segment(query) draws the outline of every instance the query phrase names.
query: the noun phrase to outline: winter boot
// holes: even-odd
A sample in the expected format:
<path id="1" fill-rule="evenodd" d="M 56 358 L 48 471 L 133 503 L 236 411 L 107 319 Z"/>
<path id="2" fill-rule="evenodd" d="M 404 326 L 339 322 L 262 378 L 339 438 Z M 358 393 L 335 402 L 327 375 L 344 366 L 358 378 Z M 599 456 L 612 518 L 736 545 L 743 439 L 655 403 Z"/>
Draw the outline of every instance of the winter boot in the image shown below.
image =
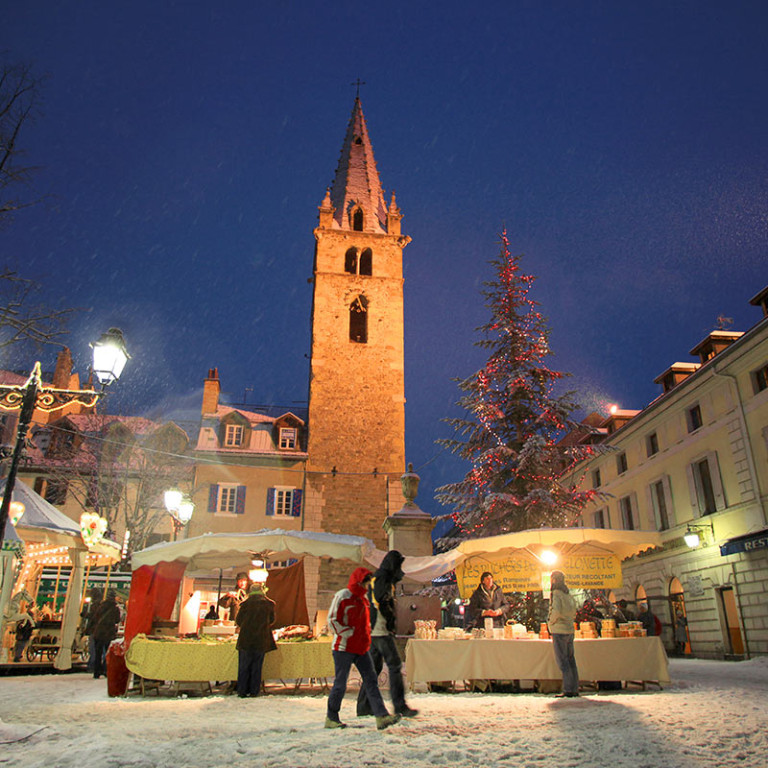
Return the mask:
<path id="1" fill-rule="evenodd" d="M 400 721 L 402 715 L 398 714 L 393 715 L 379 716 L 376 717 L 376 724 L 378 730 L 383 730 L 396 723 Z"/>
<path id="2" fill-rule="evenodd" d="M 411 708 L 407 705 L 404 705 L 403 708 L 398 711 L 398 714 L 402 717 L 408 718 L 417 717 L 419 710 Z"/>
<path id="3" fill-rule="evenodd" d="M 342 729 L 347 727 L 345 724 L 337 720 L 334 720 L 327 716 L 326 717 L 324 727 L 327 729 Z"/>

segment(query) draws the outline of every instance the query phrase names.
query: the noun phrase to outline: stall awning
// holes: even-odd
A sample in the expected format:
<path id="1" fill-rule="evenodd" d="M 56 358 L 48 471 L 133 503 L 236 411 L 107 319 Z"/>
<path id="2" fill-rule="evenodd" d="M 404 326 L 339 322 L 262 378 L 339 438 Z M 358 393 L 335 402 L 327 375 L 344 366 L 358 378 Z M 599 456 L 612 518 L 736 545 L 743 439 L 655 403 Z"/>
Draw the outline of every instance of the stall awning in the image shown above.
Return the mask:
<path id="1" fill-rule="evenodd" d="M 748 553 L 753 551 L 764 550 L 768 549 L 768 528 L 761 531 L 732 538 L 728 540 L 720 546 L 720 550 L 721 556 L 725 556 L 744 552 Z"/>

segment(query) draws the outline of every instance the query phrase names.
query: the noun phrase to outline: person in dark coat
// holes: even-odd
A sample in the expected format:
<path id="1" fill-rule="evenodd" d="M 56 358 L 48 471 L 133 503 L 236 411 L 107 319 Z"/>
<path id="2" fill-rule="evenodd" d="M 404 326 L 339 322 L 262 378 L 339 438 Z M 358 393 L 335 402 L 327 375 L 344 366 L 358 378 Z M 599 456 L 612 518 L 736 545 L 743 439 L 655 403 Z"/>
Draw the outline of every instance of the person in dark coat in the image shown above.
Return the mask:
<path id="1" fill-rule="evenodd" d="M 106 655 L 108 647 L 117 634 L 117 628 L 121 618 L 120 610 L 117 604 L 115 590 L 109 589 L 105 600 L 98 607 L 94 616 L 93 632 L 94 644 L 94 658 L 93 675 L 96 680 L 106 673 Z"/>
<path id="2" fill-rule="evenodd" d="M 493 618 L 494 627 L 503 627 L 510 607 L 506 597 L 500 587 L 494 583 L 493 576 L 490 572 L 484 572 L 481 576 L 480 583 L 472 595 L 468 606 L 470 626 L 480 628 L 484 627 L 484 620 L 489 617 Z"/>
<path id="3" fill-rule="evenodd" d="M 85 605 L 81 614 L 81 618 L 84 623 L 83 636 L 88 636 L 89 652 L 89 656 L 87 664 L 87 671 L 93 673 L 94 669 L 95 651 L 95 641 L 93 635 L 96 613 L 102 601 L 102 591 L 97 588 L 92 588 L 89 593 L 90 601 Z"/>
<path id="4" fill-rule="evenodd" d="M 377 678 L 386 662 L 388 670 L 390 693 L 394 711 L 405 717 L 415 717 L 419 712 L 405 703 L 404 684 L 402 674 L 402 662 L 394 639 L 396 628 L 396 611 L 395 586 L 404 576 L 401 566 L 405 558 L 398 550 L 391 550 L 386 554 L 369 587 L 371 634 L 372 645 L 370 651 Z M 357 703 L 357 716 L 373 715 L 364 686 L 360 687 Z"/>
<path id="5" fill-rule="evenodd" d="M 237 642 L 238 658 L 238 669 L 237 692 L 239 697 L 256 697 L 260 694 L 262 679 L 262 670 L 265 654 L 277 648 L 271 629 L 275 622 L 275 602 L 266 596 L 264 584 L 254 583 L 246 600 L 240 603 L 235 620 L 240 629 Z"/>
<path id="6" fill-rule="evenodd" d="M 647 603 L 640 603 L 638 607 L 639 611 L 638 612 L 637 620 L 641 622 L 643 627 L 646 631 L 648 637 L 657 635 L 656 617 L 649 609 Z"/>
<path id="7" fill-rule="evenodd" d="M 15 635 L 14 662 L 21 662 L 23 657 L 23 652 L 31 637 L 35 627 L 34 621 L 28 611 L 25 609 L 14 617 L 15 622 Z"/>

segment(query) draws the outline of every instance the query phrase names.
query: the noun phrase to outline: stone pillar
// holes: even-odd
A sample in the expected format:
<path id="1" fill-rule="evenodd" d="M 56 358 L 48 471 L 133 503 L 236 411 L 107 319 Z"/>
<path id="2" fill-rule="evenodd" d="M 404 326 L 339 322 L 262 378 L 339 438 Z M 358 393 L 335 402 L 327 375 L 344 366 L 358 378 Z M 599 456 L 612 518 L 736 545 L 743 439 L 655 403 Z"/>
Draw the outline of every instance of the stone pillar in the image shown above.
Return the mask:
<path id="1" fill-rule="evenodd" d="M 383 527 L 388 537 L 388 546 L 390 550 L 395 549 L 405 556 L 418 557 L 432 556 L 433 550 L 431 535 L 435 522 L 429 514 L 424 512 L 416 505 L 414 500 L 418 492 L 419 476 L 413 472 L 412 464 L 408 464 L 408 471 L 401 478 L 403 494 L 405 502 L 401 509 L 386 518 Z M 431 619 L 440 620 L 440 599 L 436 597 L 418 596 L 413 594 L 423 588 L 424 584 L 405 577 L 398 587 L 398 635 L 413 635 L 413 621 L 418 618 Z"/>

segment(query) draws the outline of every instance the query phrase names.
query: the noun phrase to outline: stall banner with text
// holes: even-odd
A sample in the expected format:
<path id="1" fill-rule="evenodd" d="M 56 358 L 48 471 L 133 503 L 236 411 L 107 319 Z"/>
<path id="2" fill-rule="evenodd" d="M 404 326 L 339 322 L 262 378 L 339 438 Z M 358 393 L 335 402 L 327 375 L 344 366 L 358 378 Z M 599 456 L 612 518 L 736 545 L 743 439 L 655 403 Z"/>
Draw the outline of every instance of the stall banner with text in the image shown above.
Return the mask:
<path id="1" fill-rule="evenodd" d="M 532 554 L 516 551 L 515 554 L 470 556 L 456 569 L 457 584 L 461 598 L 468 599 L 479 584 L 482 573 L 488 571 L 492 573 L 495 583 L 501 586 L 504 592 L 540 591 L 549 587 L 548 571 Z M 565 574 L 568 587 L 575 589 L 619 588 L 623 583 L 620 558 L 608 553 L 574 553 L 569 555 L 562 555 L 553 569 L 561 570 Z"/>

